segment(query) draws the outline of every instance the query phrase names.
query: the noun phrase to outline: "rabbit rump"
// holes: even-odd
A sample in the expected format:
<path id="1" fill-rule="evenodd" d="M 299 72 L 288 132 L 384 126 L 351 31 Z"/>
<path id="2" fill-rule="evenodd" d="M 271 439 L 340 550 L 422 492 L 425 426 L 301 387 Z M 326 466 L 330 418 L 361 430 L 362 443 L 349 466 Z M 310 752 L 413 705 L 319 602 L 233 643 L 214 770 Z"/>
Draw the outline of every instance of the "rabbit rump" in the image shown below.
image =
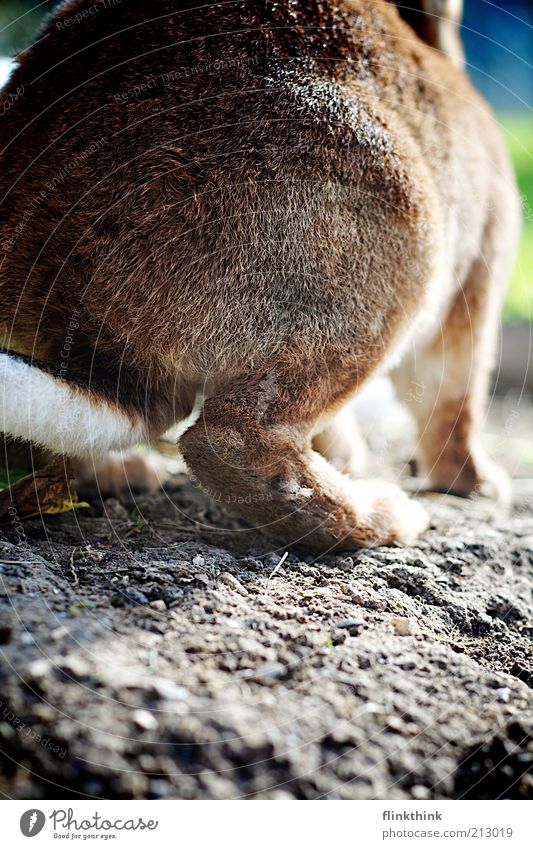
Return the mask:
<path id="1" fill-rule="evenodd" d="M 461 69 L 458 2 L 421 3 L 401 10 L 387 0 L 259 1 L 209 5 L 171 0 L 87 6 L 79 0 L 68 0 L 59 7 L 34 45 L 22 54 L 4 92 L 0 130 L 0 219 L 1 431 L 63 455 L 90 459 L 155 438 L 185 420 L 178 445 L 193 476 L 210 493 L 276 540 L 320 551 L 411 541 L 427 526 L 425 512 L 393 483 L 350 479 L 341 471 L 360 468 L 342 425 L 342 451 L 330 450 L 341 408 L 371 374 L 390 370 L 405 401 L 414 380 L 420 389 L 412 406 L 420 426 L 420 461 L 430 485 L 467 495 L 475 491 L 501 496 L 502 476 L 480 452 L 475 442 L 493 358 L 498 314 L 518 227 L 518 204 L 510 166 L 493 117 Z M 427 11 L 438 17 L 427 27 Z"/>

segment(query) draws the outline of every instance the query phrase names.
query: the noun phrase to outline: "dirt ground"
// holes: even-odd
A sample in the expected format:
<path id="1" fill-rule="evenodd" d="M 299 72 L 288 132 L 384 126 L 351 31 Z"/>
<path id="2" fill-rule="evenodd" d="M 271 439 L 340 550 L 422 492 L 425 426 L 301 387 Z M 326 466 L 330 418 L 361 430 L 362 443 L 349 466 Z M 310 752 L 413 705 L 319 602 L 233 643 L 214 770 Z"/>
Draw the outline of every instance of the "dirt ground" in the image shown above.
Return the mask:
<path id="1" fill-rule="evenodd" d="M 509 515 L 482 501 L 468 502 L 448 497 L 425 497 L 433 524 L 415 548 L 390 547 L 316 559 L 294 551 L 278 566 L 283 554 L 207 498 L 182 475 L 176 475 L 164 492 L 92 503 L 89 509 L 30 521 L 0 532 L 0 793 L 6 798 L 171 798 L 366 799 L 531 798 L 533 794 L 533 488 L 526 478 L 515 481 L 515 504 Z M 500 433 L 491 436 L 494 451 L 511 455 L 500 409 Z"/>

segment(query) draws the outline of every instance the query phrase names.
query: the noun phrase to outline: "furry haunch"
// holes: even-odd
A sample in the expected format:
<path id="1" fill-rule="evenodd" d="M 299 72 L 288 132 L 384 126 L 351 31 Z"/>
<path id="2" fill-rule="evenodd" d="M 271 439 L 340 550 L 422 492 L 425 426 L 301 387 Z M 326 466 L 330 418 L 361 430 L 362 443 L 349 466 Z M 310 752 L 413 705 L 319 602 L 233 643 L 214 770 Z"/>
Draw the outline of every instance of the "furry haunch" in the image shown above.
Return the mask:
<path id="1" fill-rule="evenodd" d="M 389 370 L 403 400 L 410 401 L 419 425 L 419 461 L 430 485 L 466 495 L 476 492 L 501 497 L 506 483 L 476 443 L 494 352 L 499 309 L 513 257 L 519 221 L 517 195 L 508 158 L 494 118 L 462 70 L 458 0 L 426 0 L 398 7 L 387 0 L 243 1 L 211 5 L 171 0 L 114 4 L 77 22 L 82 0 L 68 0 L 59 7 L 34 45 L 22 54 L 2 97 L 12 105 L 0 122 L 0 322 L 3 346 L 24 360 L 1 356 L 2 430 L 72 456 L 87 456 L 155 437 L 189 416 L 198 397 L 205 399 L 198 417 L 178 440 L 193 475 L 208 491 L 220 492 L 253 524 L 285 545 L 300 543 L 319 551 L 413 540 L 428 524 L 423 509 L 391 483 L 350 479 L 343 472 L 360 473 L 359 440 L 337 414 L 366 379 L 378 371 Z M 66 333 L 69 359 L 61 372 Z M 412 381 L 423 390 L 413 398 Z"/>

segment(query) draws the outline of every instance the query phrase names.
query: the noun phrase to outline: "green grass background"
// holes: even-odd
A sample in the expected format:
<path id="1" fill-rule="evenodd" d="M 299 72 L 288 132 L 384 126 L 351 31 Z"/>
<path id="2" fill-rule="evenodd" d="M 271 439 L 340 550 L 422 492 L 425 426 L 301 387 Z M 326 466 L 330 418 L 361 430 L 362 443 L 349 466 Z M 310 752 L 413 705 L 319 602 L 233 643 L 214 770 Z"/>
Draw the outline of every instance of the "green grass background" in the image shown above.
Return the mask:
<path id="1" fill-rule="evenodd" d="M 514 320 L 519 319 L 533 321 L 533 114 L 525 111 L 517 113 L 506 113 L 497 115 L 511 154 L 515 169 L 522 202 L 523 225 L 517 262 L 511 279 L 503 314 L 504 319 Z"/>

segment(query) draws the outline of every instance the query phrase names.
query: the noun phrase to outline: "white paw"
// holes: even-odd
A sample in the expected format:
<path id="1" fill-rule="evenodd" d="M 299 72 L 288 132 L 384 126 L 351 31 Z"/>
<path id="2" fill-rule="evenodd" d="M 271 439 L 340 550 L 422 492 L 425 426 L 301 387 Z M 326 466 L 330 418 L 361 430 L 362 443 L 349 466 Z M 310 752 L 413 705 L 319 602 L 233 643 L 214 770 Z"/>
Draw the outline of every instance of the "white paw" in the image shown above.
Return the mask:
<path id="1" fill-rule="evenodd" d="M 355 484 L 359 491 L 364 491 L 369 503 L 366 512 L 366 522 L 370 524 L 374 536 L 376 545 L 397 542 L 406 545 L 410 545 L 414 543 L 418 536 L 426 530 L 429 524 L 429 518 L 424 508 L 417 502 L 409 497 L 395 484 L 379 479 L 378 480 L 362 481 Z"/>

